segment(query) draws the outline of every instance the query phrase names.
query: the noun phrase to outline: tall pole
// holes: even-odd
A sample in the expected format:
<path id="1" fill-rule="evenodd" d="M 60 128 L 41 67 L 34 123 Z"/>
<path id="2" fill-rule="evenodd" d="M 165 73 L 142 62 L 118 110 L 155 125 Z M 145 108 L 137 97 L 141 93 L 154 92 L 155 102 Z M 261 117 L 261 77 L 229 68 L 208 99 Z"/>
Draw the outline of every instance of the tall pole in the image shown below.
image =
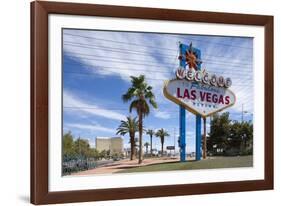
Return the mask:
<path id="1" fill-rule="evenodd" d="M 201 115 L 197 114 L 196 117 L 196 160 L 201 160 L 201 154 L 202 156 L 201 152 L 202 144 L 201 140 L 202 142 L 201 127 Z M 197 52 L 197 58 L 201 59 L 201 51 L 197 49 L 196 48 Z M 201 64 L 198 64 L 197 70 L 201 70 Z M 192 45 L 189 46 L 192 47 Z"/>
<path id="2" fill-rule="evenodd" d="M 174 128 L 174 154 L 175 156 L 175 150 L 176 146 L 175 148 L 176 143 L 175 142 L 176 142 L 175 137 L 176 139 L 176 128 Z"/>
<path id="3" fill-rule="evenodd" d="M 244 104 L 242 104 L 242 113 L 241 117 L 242 115 L 241 120 L 243 124 L 243 120 L 244 116 L 243 118 L 244 110 Z"/>
<path id="4" fill-rule="evenodd" d="M 179 116 L 180 126 L 179 130 L 180 138 L 180 161 L 182 162 L 186 161 L 186 126 L 186 120 L 185 122 L 186 116 L 186 111 L 184 107 L 183 106 L 179 106 Z M 185 60 L 184 58 L 180 58 L 179 62 L 179 66 L 183 68 L 185 68 Z M 179 53 L 181 57 L 183 54 L 183 50 L 182 45 L 183 44 L 179 43 Z"/>
<path id="5" fill-rule="evenodd" d="M 201 160 L 201 142 L 202 138 L 201 131 L 201 117 L 200 115 L 196 115 L 196 158 L 197 162 L 199 160 Z"/>
<path id="6" fill-rule="evenodd" d="M 82 156 L 81 153 L 80 140 L 80 136 L 79 134 L 78 143 L 79 156 L 80 162 L 82 158 L 80 157 Z"/>
<path id="7" fill-rule="evenodd" d="M 203 139 L 203 159 L 206 159 L 207 155 L 207 146 L 206 131 L 206 117 L 203 117 L 204 128 Z"/>

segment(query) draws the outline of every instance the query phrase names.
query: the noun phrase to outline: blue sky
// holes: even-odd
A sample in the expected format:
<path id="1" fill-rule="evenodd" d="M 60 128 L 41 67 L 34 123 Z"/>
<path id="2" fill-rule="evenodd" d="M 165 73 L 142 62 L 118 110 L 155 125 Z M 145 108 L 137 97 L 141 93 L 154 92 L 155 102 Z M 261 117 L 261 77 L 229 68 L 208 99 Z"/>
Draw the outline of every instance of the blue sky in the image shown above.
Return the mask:
<path id="1" fill-rule="evenodd" d="M 237 100 L 234 106 L 225 110 L 230 112 L 231 119 L 241 121 L 242 104 L 246 112 L 243 120 L 253 120 L 253 67 L 252 63 L 253 57 L 253 39 L 244 37 L 231 37 L 169 34 L 123 32 L 63 29 L 63 132 L 71 131 L 76 138 L 80 136 L 89 140 L 90 144 L 94 146 L 96 136 L 109 137 L 115 136 L 116 130 L 122 119 L 129 115 L 128 107 L 129 103 L 122 102 L 121 95 L 125 93 L 130 85 L 130 76 L 144 74 L 148 82 L 153 88 L 159 109 L 151 109 L 151 114 L 143 120 L 146 129 L 155 129 L 164 128 L 171 134 L 165 141 L 165 146 L 174 145 L 174 136 L 178 137 L 179 123 L 179 107 L 164 97 L 162 93 L 163 82 L 174 77 L 174 73 L 178 66 L 178 41 L 188 45 L 192 41 L 193 46 L 201 50 L 202 68 L 209 72 L 232 78 L 232 85 L 231 89 L 236 95 Z M 195 116 L 187 111 L 187 152 L 193 152 L 195 148 Z M 159 149 L 161 145 L 159 139 L 155 137 L 153 141 L 153 147 Z M 129 147 L 128 136 L 124 136 L 125 147 Z M 144 134 L 144 142 L 149 141 L 149 137 Z M 209 118 L 207 118 L 207 131 L 209 131 Z M 133 111 L 132 116 L 137 116 Z"/>

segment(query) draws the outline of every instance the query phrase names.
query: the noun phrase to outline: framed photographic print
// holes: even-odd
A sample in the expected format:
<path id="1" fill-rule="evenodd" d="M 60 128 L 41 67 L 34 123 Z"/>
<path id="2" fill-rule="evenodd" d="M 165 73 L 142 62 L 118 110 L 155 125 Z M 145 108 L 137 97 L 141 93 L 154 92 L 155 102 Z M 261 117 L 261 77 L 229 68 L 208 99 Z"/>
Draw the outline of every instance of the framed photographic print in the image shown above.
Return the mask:
<path id="1" fill-rule="evenodd" d="M 273 16 L 161 9 L 36 1 L 31 3 L 31 202 L 35 204 L 44 204 L 182 195 L 258 190 L 273 189 Z"/>

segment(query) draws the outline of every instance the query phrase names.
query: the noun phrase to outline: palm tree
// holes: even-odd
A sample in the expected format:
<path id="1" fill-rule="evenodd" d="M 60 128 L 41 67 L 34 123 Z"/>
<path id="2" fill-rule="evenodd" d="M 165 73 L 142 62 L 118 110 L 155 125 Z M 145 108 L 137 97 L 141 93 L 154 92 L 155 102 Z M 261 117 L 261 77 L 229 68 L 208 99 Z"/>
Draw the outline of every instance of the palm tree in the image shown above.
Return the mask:
<path id="1" fill-rule="evenodd" d="M 137 122 L 136 117 L 134 118 L 130 117 L 132 116 L 127 116 L 129 117 L 126 117 L 126 121 L 122 120 L 121 119 L 121 123 L 117 129 L 116 135 L 117 134 L 119 134 L 123 136 L 127 134 L 128 132 L 130 139 L 131 151 L 130 160 L 134 160 L 133 159 L 135 155 L 135 134 L 138 130 L 138 120 Z"/>
<path id="2" fill-rule="evenodd" d="M 158 130 L 155 134 L 156 137 L 160 137 L 161 143 L 161 153 L 163 156 L 163 151 L 164 141 L 165 137 L 166 137 L 170 136 L 167 131 L 166 131 L 162 128 Z"/>
<path id="3" fill-rule="evenodd" d="M 149 143 L 147 142 L 145 142 L 144 145 L 146 149 L 146 154 L 148 154 L 148 149 Z"/>
<path id="4" fill-rule="evenodd" d="M 130 76 L 132 85 L 122 97 L 123 101 L 127 102 L 131 100 L 131 103 L 129 109 L 130 113 L 134 109 L 137 111 L 139 123 L 139 164 L 143 163 L 142 162 L 142 142 L 143 122 L 143 118 L 149 114 L 150 110 L 149 104 L 150 104 L 155 108 L 157 108 L 157 105 L 155 101 L 155 97 L 152 91 L 152 87 L 146 83 L 144 74 L 139 76 L 139 77 Z"/>
<path id="5" fill-rule="evenodd" d="M 146 132 L 146 134 L 150 136 L 150 154 L 152 157 L 152 138 L 155 133 L 154 132 L 152 129 L 148 129 Z"/>

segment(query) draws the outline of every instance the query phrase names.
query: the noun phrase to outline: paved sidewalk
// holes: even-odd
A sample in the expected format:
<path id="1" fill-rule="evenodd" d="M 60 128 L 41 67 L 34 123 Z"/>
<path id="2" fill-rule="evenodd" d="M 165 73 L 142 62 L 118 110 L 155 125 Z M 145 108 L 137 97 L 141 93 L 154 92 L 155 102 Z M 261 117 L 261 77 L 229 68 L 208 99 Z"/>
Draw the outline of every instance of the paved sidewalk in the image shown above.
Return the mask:
<path id="1" fill-rule="evenodd" d="M 117 161 L 113 163 L 110 163 L 101 167 L 84 171 L 79 172 L 71 174 L 71 176 L 83 175 L 102 174 L 109 174 L 113 173 L 126 169 L 150 165 L 161 163 L 166 163 L 179 161 L 179 158 L 167 157 L 161 157 L 163 158 L 158 158 L 144 159 L 142 163 L 143 164 L 138 164 L 138 159 L 132 160 L 128 160 L 128 159 Z"/>

